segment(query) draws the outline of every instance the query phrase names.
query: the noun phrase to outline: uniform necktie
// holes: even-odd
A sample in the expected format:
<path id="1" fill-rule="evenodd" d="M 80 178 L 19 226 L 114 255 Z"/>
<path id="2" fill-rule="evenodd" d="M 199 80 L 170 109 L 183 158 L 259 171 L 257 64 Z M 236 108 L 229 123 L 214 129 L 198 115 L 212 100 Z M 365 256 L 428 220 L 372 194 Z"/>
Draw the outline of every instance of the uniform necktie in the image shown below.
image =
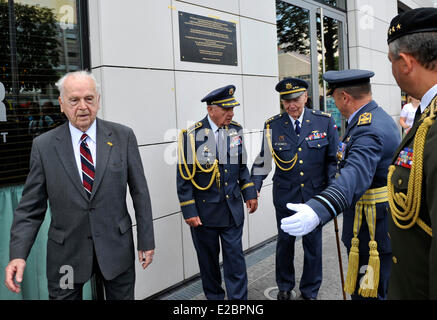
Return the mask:
<path id="1" fill-rule="evenodd" d="M 226 154 L 226 143 L 224 137 L 224 128 L 222 127 L 217 130 L 217 147 L 219 155 L 217 158 L 219 159 L 219 162 L 223 162 L 224 158 Z"/>
<path id="2" fill-rule="evenodd" d="M 296 120 L 295 123 L 295 131 L 297 135 L 301 135 L 300 134 L 301 129 L 299 120 Z"/>
<path id="3" fill-rule="evenodd" d="M 93 161 L 91 153 L 87 143 L 86 144 L 87 134 L 83 134 L 81 138 L 80 151 L 82 175 L 83 179 L 83 185 L 89 197 L 90 197 L 92 192 L 92 188 L 95 176 L 95 170 Z"/>

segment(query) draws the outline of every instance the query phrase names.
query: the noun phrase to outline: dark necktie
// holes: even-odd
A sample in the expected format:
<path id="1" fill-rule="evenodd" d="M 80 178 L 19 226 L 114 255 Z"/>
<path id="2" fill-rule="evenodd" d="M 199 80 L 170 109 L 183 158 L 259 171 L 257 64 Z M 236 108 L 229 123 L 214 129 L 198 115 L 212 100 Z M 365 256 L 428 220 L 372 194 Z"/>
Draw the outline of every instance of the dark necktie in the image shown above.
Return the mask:
<path id="1" fill-rule="evenodd" d="M 91 153 L 89 148 L 86 142 L 87 134 L 83 134 L 81 138 L 80 151 L 82 175 L 83 179 L 83 185 L 89 197 L 91 196 L 93 184 L 95 176 L 95 170 L 93 161 Z"/>
<path id="2" fill-rule="evenodd" d="M 295 131 L 297 135 L 301 135 L 300 134 L 301 129 L 299 120 L 296 120 L 295 123 Z"/>
<path id="3" fill-rule="evenodd" d="M 226 143 L 224 135 L 224 130 L 226 130 L 222 127 L 220 127 L 217 131 L 217 147 L 219 154 L 218 159 L 220 163 L 225 163 L 226 156 L 227 152 L 226 147 Z"/>

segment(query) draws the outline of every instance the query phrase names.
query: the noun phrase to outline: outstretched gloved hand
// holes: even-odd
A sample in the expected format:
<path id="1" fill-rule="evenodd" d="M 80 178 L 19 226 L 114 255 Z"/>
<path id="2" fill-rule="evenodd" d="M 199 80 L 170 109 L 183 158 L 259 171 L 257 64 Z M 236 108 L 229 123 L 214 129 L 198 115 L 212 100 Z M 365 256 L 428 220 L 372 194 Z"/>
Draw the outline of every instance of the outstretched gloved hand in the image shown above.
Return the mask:
<path id="1" fill-rule="evenodd" d="M 289 217 L 281 219 L 281 228 L 284 232 L 288 233 L 293 236 L 303 236 L 309 233 L 315 229 L 320 223 L 320 219 L 319 218 L 312 208 L 305 204 L 298 204 L 288 203 L 287 206 L 288 209 L 296 212 L 295 214 Z"/>

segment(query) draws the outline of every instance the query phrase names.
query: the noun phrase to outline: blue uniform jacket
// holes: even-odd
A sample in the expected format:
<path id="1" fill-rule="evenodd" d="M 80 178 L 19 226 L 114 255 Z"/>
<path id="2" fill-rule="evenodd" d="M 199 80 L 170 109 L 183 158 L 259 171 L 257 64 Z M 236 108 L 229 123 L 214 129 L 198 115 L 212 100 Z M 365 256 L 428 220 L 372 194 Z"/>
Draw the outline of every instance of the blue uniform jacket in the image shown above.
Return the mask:
<path id="1" fill-rule="evenodd" d="M 242 195 L 245 201 L 258 198 L 246 164 L 246 154 L 243 142 L 243 127 L 233 121 L 226 129 L 227 151 L 219 165 L 220 177 L 220 185 L 215 179 L 209 189 L 203 191 L 194 186 L 191 181 L 183 179 L 180 173 L 180 163 L 177 169 L 177 190 L 184 219 L 199 216 L 204 226 L 223 226 L 223 219 L 228 218 L 221 216 L 223 206 L 227 205 L 237 226 L 241 225 L 244 220 L 244 210 L 242 200 Z M 184 133 L 184 155 L 187 161 L 192 163 L 191 146 L 187 141 L 187 134 L 194 134 L 196 155 L 201 165 L 206 168 L 213 164 L 217 156 L 216 141 L 206 116 L 202 121 L 198 122 Z M 206 187 L 210 183 L 212 174 L 202 172 L 197 167 L 194 181 L 201 187 Z M 182 165 L 183 174 L 187 175 L 183 163 Z M 192 164 L 188 164 L 189 170 L 192 171 Z"/>
<path id="2" fill-rule="evenodd" d="M 298 158 L 294 168 L 289 171 L 284 171 L 277 166 L 273 178 L 273 199 L 276 209 L 286 209 L 287 202 L 304 203 L 316 194 L 324 189 L 335 176 L 337 163 L 336 154 L 338 143 L 338 134 L 333 120 L 329 114 L 305 108 L 302 127 L 299 137 L 295 133 L 291 119 L 287 113 L 280 114 L 267 120 L 264 127 L 263 141 L 261 151 L 252 168 L 251 174 L 257 190 L 261 189 L 263 181 L 272 169 L 272 156 L 267 143 L 266 136 L 267 125 L 270 125 L 272 146 L 275 153 L 284 161 L 289 161 L 298 153 Z M 289 168 L 291 164 L 284 164 L 280 162 L 280 167 Z"/>
<path id="3" fill-rule="evenodd" d="M 355 214 L 355 204 L 368 189 L 378 188 L 386 186 L 388 169 L 395 151 L 400 142 L 400 136 L 399 131 L 394 121 L 375 101 L 371 101 L 356 114 L 349 125 L 342 139 L 343 146 L 339 146 L 339 176 L 333 183 L 318 196 L 306 202 L 318 215 L 323 225 L 339 214 L 343 212 L 343 227 L 342 240 L 347 248 L 350 249 L 353 232 L 353 226 Z M 383 253 L 390 253 L 391 249 L 388 233 L 388 221 L 389 207 L 388 202 L 376 204 L 376 228 L 375 239 L 378 244 L 378 252 Z M 368 227 L 364 217 L 358 237 L 360 241 L 360 252 L 369 252 L 368 243 L 370 239 Z M 359 125 L 359 120 L 362 116 L 370 120 Z"/>

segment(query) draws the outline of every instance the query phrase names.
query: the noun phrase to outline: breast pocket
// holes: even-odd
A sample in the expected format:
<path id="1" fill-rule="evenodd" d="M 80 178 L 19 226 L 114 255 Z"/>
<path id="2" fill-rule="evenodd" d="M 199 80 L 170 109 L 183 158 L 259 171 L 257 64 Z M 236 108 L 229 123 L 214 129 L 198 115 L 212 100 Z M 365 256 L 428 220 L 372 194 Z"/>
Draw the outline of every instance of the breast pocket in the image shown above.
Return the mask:
<path id="1" fill-rule="evenodd" d="M 329 144 L 329 142 L 327 138 L 323 138 L 325 139 L 311 140 L 312 141 L 308 140 L 307 143 L 309 148 L 312 149 L 321 149 L 325 147 Z"/>
<path id="2" fill-rule="evenodd" d="M 109 162 L 108 167 L 111 171 L 118 172 L 122 170 L 123 168 L 123 160 L 119 159 L 117 159 Z"/>
<path id="3" fill-rule="evenodd" d="M 396 169 L 395 169 L 391 178 L 391 182 L 395 188 L 396 193 L 397 192 L 402 192 L 402 193 L 406 194 L 408 187 L 410 171 L 410 169 L 399 166 L 396 166 Z"/>
<path id="4" fill-rule="evenodd" d="M 282 153 L 286 153 L 290 152 L 293 148 L 291 144 L 287 143 L 275 143 L 273 146 L 274 151 L 278 154 Z"/>

